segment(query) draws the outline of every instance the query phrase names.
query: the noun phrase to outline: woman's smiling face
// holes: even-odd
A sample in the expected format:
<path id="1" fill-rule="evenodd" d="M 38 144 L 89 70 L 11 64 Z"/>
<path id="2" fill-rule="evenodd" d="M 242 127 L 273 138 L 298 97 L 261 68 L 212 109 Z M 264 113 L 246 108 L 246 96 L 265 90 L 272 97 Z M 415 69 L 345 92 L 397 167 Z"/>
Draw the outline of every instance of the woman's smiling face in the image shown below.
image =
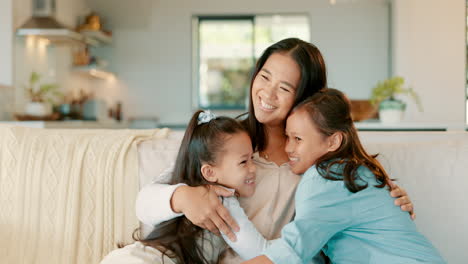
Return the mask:
<path id="1" fill-rule="evenodd" d="M 256 76 L 253 82 L 251 95 L 254 108 L 255 116 L 259 122 L 268 125 L 275 126 L 284 124 L 287 116 L 293 106 L 296 94 L 296 90 L 300 83 L 301 73 L 299 66 L 288 54 L 282 53 L 273 53 L 267 60 Z"/>

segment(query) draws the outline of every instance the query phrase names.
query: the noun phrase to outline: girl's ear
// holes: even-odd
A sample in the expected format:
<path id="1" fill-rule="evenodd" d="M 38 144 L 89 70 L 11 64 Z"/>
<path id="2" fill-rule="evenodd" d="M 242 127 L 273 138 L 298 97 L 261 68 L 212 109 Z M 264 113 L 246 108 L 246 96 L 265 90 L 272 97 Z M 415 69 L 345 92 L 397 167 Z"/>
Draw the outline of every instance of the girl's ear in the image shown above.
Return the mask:
<path id="1" fill-rule="evenodd" d="M 204 178 L 209 182 L 215 183 L 218 181 L 214 167 L 208 164 L 203 164 L 201 168 L 201 173 Z"/>
<path id="2" fill-rule="evenodd" d="M 335 133 L 328 137 L 328 151 L 331 152 L 335 151 L 341 146 L 343 139 L 343 134 L 340 132 L 335 132 Z"/>

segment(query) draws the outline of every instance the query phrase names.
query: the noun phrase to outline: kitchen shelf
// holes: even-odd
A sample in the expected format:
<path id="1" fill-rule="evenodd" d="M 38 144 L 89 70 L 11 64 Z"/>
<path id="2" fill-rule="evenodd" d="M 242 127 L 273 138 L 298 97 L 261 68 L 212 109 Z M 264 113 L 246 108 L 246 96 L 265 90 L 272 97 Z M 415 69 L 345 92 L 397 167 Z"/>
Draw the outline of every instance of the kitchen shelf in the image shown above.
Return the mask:
<path id="1" fill-rule="evenodd" d="M 103 31 L 88 30 L 84 30 L 80 32 L 85 38 L 86 42 L 91 45 L 94 46 L 108 45 L 112 43 L 112 36 L 103 32 Z"/>
<path id="2" fill-rule="evenodd" d="M 100 67 L 93 65 L 89 65 L 87 66 L 78 66 L 73 68 L 73 71 L 79 73 L 84 74 L 90 77 L 94 78 L 107 80 L 114 79 L 116 78 L 115 74 L 101 67 Z"/>

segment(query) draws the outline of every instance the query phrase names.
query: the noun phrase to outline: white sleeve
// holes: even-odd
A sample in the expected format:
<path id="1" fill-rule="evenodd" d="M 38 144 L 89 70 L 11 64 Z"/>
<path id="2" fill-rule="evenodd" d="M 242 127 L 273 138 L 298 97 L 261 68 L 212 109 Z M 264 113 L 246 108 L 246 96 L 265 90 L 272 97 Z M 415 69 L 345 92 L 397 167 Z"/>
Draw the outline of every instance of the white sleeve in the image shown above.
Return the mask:
<path id="1" fill-rule="evenodd" d="M 146 225 L 150 226 L 154 226 L 164 221 L 166 221 L 182 215 L 174 212 L 171 207 L 170 202 L 172 196 L 177 187 L 185 184 L 179 183 L 181 184 L 169 185 L 168 182 L 170 181 L 172 173 L 174 169 L 174 164 L 158 176 L 153 179 L 153 182 L 143 187 L 138 193 L 136 201 L 136 215 L 139 220 Z"/>
<path id="2" fill-rule="evenodd" d="M 240 205 L 236 197 L 228 197 L 223 199 L 223 204 L 229 211 L 231 215 L 238 224 L 240 228 L 240 231 L 235 233 L 237 240 L 236 242 L 231 241 L 224 233 L 222 235 L 227 244 L 244 260 L 248 260 L 255 257 L 260 255 L 267 247 L 270 243 L 260 233 L 249 219 Z"/>

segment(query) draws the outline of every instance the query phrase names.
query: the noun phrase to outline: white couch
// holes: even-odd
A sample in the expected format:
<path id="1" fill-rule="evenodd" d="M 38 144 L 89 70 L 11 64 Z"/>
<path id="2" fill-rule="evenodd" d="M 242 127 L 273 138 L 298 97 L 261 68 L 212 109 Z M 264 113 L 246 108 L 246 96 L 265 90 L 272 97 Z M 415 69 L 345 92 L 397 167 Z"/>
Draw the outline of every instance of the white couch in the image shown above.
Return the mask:
<path id="1" fill-rule="evenodd" d="M 430 239 L 449 263 L 468 263 L 468 137 L 468 133 L 462 132 L 455 133 L 451 132 L 360 132 L 360 138 L 370 154 L 380 153 L 379 159 L 392 177 L 398 179 L 398 184 L 406 189 L 414 203 L 417 216 L 416 221 L 419 230 Z M 164 142 L 144 142 L 139 146 L 140 164 L 140 185 L 142 186 L 150 182 L 153 175 L 157 175 L 170 165 L 175 159 L 181 139 L 184 131 L 173 131 Z"/>
<path id="2" fill-rule="evenodd" d="M 420 231 L 430 239 L 449 263 L 468 263 L 468 197 L 467 193 L 468 181 L 468 133 L 464 132 L 457 133 L 441 132 L 361 132 L 360 135 L 365 145 L 370 153 L 380 153 L 380 159 L 392 177 L 399 179 L 399 184 L 407 190 L 415 205 L 417 216 L 416 222 Z M 172 131 L 167 138 L 148 141 L 144 141 L 138 145 L 140 186 L 149 183 L 154 176 L 159 174 L 174 161 L 184 131 Z M 6 214 L 4 209 L 11 207 L 8 201 L 0 200 L 0 207 L 3 211 L 0 215 L 0 232 L 8 232 L 18 230 L 24 230 L 24 223 L 7 222 L 10 216 Z M 32 184 L 17 190 L 11 190 L 8 186 L 8 182 L 2 181 L 2 197 L 16 197 L 23 195 L 24 190 L 37 191 L 41 186 Z M 45 241 L 17 241 L 14 250 L 21 253 L 25 245 L 40 245 L 45 248 L 52 246 L 61 247 L 52 239 Z M 116 207 L 111 209 L 123 212 L 122 218 L 135 218 L 135 212 L 122 206 L 118 203 L 114 203 Z M 96 253 L 104 255 L 108 252 L 104 249 L 113 246 L 102 242 L 99 249 L 95 249 Z M 100 142 L 110 131 L 96 132 L 93 141 Z M 0 145 L 4 155 L 0 155 L 0 161 L 10 158 L 9 152 L 4 150 L 7 146 Z M 103 216 L 96 214 L 91 222 L 105 222 Z M 65 147 L 62 142 L 46 148 L 58 150 Z M 67 219 L 71 220 L 83 218 L 83 215 L 66 215 Z M 54 190 L 54 186 L 49 186 L 51 193 L 57 192 L 66 194 L 68 190 Z M 109 178 L 111 173 L 96 174 L 97 178 Z M 83 188 L 76 195 L 88 195 L 89 189 Z M 4 258 L 3 254 L 9 254 L 0 247 L 0 264 Z M 53 256 L 64 252 L 47 252 L 53 260 Z M 42 263 L 76 263 L 72 261 L 59 262 L 50 261 Z M 122 186 L 113 185 L 117 189 L 128 189 L 128 185 Z M 5 241 L 5 237 L 0 237 L 0 243 L 9 243 L 13 241 Z M 81 164 L 69 164 L 76 169 L 80 169 Z M 60 179 L 69 175 L 62 174 L 53 176 Z M 128 228 L 132 230 L 135 226 L 129 220 Z M 134 193 L 126 191 L 124 195 L 136 195 L 136 189 Z M 56 226 L 50 226 L 50 229 L 59 231 Z M 62 131 L 65 135 L 69 136 L 70 132 Z M 116 223 L 110 223 L 103 226 L 112 226 Z M 111 234 L 100 234 L 106 238 Z M 35 240 L 34 236 L 29 236 L 30 240 Z M 123 222 L 115 218 L 114 222 Z M 8 159 L 4 164 L 11 164 Z M 25 167 L 18 163 L 18 168 Z M 23 262 L 8 262 L 14 264 Z M 45 176 L 49 172 L 42 172 Z M 61 217 L 57 215 L 50 218 Z"/>
<path id="3" fill-rule="evenodd" d="M 449 263 L 468 263 L 468 197 L 467 193 L 468 183 L 468 132 L 362 132 L 361 137 L 370 153 L 381 153 L 380 159 L 391 176 L 398 179 L 400 185 L 406 189 L 414 203 L 417 216 L 416 223 L 420 231 L 430 239 Z"/>

